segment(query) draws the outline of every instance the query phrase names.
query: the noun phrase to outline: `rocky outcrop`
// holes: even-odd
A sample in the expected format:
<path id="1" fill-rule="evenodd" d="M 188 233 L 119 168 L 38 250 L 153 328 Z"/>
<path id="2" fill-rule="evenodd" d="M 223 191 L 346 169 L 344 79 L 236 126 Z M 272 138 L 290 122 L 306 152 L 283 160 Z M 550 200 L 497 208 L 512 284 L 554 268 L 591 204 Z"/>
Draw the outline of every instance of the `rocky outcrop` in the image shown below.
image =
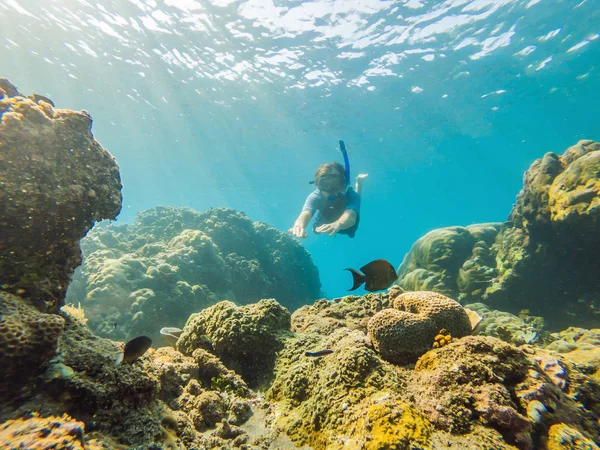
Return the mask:
<path id="1" fill-rule="evenodd" d="M 43 312 L 56 312 L 63 303 L 66 290 L 73 272 L 81 262 L 79 241 L 91 228 L 96 221 L 115 218 L 121 210 L 121 185 L 118 167 L 113 157 L 94 138 L 91 132 L 92 120 L 88 113 L 55 108 L 49 99 L 39 96 L 24 97 L 6 80 L 0 80 L 0 178 L 1 182 L 0 199 L 0 270 L 2 276 L 2 289 L 27 299 Z"/>
<path id="2" fill-rule="evenodd" d="M 96 221 L 115 218 L 121 207 L 121 184 L 117 165 L 114 159 L 94 138 L 91 132 L 91 118 L 88 113 L 55 108 L 51 100 L 38 95 L 26 97 L 5 79 L 0 79 L 0 311 L 0 358 L 3 368 L 0 372 L 0 393 L 10 397 L 45 368 L 47 362 L 55 353 L 59 337 L 64 327 L 64 320 L 57 313 L 64 300 L 66 289 L 73 271 L 81 262 L 80 240 L 90 229 Z"/>

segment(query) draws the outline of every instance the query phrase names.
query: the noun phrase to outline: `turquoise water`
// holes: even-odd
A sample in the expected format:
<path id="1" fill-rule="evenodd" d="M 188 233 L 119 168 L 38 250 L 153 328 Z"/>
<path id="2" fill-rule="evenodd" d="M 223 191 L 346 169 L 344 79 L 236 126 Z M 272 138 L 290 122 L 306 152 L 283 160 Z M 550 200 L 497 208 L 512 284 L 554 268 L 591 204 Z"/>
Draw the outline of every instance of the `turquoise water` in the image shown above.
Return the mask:
<path id="1" fill-rule="evenodd" d="M 582 138 L 600 140 L 600 1 L 540 0 L 362 1 L 273 1 L 118 0 L 96 3 L 79 0 L 3 0 L 0 4 L 0 77 L 8 78 L 26 95 L 34 92 L 51 97 L 57 107 L 88 110 L 94 119 L 93 134 L 118 160 L 124 185 L 124 206 L 118 222 L 131 222 L 137 211 L 160 205 L 188 206 L 201 211 L 213 206 L 229 206 L 285 231 L 292 225 L 312 187 L 307 185 L 319 163 L 341 159 L 336 141 L 345 139 L 354 175 L 367 172 L 360 227 L 355 239 L 309 235 L 305 243 L 320 270 L 324 291 L 331 297 L 341 295 L 352 285 L 345 267 L 359 267 L 372 259 L 387 258 L 397 267 L 415 239 L 437 227 L 505 220 L 522 184 L 523 173 L 535 159 L 550 151 L 561 153 Z"/>

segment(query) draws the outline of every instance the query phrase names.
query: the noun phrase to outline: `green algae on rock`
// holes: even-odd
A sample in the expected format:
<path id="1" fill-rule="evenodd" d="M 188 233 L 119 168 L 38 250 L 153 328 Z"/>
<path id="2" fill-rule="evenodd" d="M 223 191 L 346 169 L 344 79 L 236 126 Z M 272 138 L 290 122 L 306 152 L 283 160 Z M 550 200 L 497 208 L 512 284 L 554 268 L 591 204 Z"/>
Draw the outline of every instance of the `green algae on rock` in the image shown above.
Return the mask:
<path id="1" fill-rule="evenodd" d="M 177 343 L 177 349 L 187 355 L 191 355 L 198 346 L 198 341 L 203 340 L 203 336 L 208 336 L 216 353 L 225 365 L 239 373 L 250 385 L 254 386 L 270 376 L 276 357 L 276 352 L 283 347 L 283 339 L 290 331 L 290 314 L 288 310 L 272 300 L 262 300 L 255 304 L 240 306 L 228 301 L 221 302 L 196 314 L 191 315 Z"/>
<path id="2" fill-rule="evenodd" d="M 0 85 L 0 178 L 2 185 L 0 192 L 0 230 L 0 267 L 3 289 L 27 299 L 43 312 L 56 312 L 62 304 L 73 271 L 81 262 L 80 241 L 96 222 L 105 219 L 115 219 L 121 208 L 121 183 L 117 164 L 111 154 L 96 141 L 91 133 L 92 119 L 88 113 L 55 108 L 41 97 L 36 100 L 23 96 L 6 79 Z"/>

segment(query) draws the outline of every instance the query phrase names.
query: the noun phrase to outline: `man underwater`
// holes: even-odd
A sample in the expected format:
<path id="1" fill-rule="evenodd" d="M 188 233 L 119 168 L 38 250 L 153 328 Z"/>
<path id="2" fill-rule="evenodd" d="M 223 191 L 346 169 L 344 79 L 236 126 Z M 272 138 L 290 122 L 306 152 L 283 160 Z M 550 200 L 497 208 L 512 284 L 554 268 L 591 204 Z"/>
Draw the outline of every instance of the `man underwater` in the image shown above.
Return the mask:
<path id="1" fill-rule="evenodd" d="M 314 183 L 317 187 L 307 198 L 300 214 L 289 232 L 298 238 L 307 238 L 306 228 L 311 219 L 315 216 L 313 227 L 315 233 L 332 235 L 337 234 L 345 234 L 353 238 L 358 227 L 360 219 L 360 206 L 363 183 L 369 174 L 359 174 L 356 178 L 355 190 L 349 184 L 350 173 L 348 159 L 344 143 L 340 140 L 340 149 L 344 156 L 346 167 L 336 162 L 325 163 L 318 167 L 315 173 Z"/>

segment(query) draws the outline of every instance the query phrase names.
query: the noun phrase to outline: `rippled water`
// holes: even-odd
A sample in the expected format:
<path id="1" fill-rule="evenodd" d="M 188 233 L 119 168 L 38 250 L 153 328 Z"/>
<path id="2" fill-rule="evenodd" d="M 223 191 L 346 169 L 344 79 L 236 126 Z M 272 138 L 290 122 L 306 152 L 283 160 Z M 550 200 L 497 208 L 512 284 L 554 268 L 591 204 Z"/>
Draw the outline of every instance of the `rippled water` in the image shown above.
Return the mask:
<path id="1" fill-rule="evenodd" d="M 162 204 L 186 205 L 202 210 L 212 206 L 230 206 L 284 230 L 291 225 L 310 189 L 307 183 L 318 163 L 341 158 L 335 147 L 340 137 L 347 142 L 354 174 L 368 172 L 360 231 L 354 240 L 311 236 L 306 243 L 320 268 L 328 294 L 341 295 L 351 282 L 342 270 L 382 256 L 398 264 L 414 240 L 434 227 L 505 219 L 521 185 L 523 171 L 546 151 L 561 152 L 581 138 L 600 139 L 597 106 L 600 99 L 600 2 L 596 0 L 570 1 L 549 0 L 359 1 L 268 1 L 120 0 L 97 2 L 78 0 L 3 0 L 0 4 L 0 76 L 9 78 L 22 92 L 49 95 L 59 107 L 89 110 L 94 118 L 94 134 L 118 159 L 124 183 L 125 206 L 120 220 L 130 221 L 138 210 Z"/>

